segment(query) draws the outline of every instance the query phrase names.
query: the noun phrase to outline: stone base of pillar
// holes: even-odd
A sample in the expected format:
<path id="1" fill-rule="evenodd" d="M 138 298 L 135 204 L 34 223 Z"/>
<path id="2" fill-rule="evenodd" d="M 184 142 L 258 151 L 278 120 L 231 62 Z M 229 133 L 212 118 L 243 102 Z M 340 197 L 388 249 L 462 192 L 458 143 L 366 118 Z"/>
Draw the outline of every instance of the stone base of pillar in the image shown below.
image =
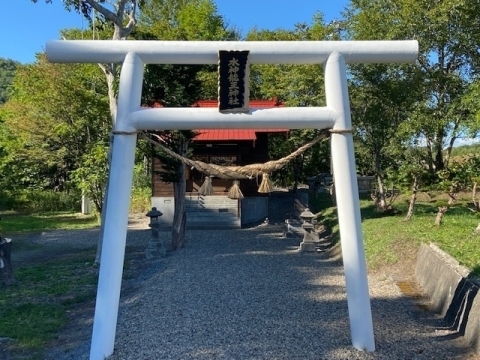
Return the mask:
<path id="1" fill-rule="evenodd" d="M 162 241 L 158 240 L 159 241 L 149 241 L 149 242 L 146 249 L 146 259 L 149 260 L 153 260 L 162 258 L 166 256 L 166 249 Z"/>
<path id="2" fill-rule="evenodd" d="M 317 242 L 318 244 L 319 240 L 318 234 L 314 232 L 314 225 L 313 225 L 309 223 L 305 223 L 301 226 L 305 231 L 305 233 L 299 248 L 300 252 L 317 252 L 316 244 Z"/>
<path id="3" fill-rule="evenodd" d="M 317 252 L 317 250 L 314 242 L 303 242 L 299 244 L 301 245 L 300 246 L 299 251 L 302 252 Z"/>

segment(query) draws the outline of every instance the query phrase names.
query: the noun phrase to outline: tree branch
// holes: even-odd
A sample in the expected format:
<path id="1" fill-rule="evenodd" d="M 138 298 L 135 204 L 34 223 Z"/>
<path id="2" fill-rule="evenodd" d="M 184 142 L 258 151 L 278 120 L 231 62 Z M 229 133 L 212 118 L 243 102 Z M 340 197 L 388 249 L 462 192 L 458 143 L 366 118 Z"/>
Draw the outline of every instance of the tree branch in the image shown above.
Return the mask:
<path id="1" fill-rule="evenodd" d="M 82 0 L 87 3 L 94 9 L 100 13 L 108 20 L 112 22 L 116 25 L 120 27 L 122 27 L 121 17 L 120 19 L 116 14 L 102 6 L 94 0 Z M 123 3 L 127 0 L 122 0 Z"/>
<path id="2" fill-rule="evenodd" d="M 128 37 L 132 31 L 136 24 L 136 19 L 135 17 L 137 5 L 137 1 L 132 1 L 132 7 L 129 12 L 125 12 L 125 15 L 129 18 L 129 22 L 127 24 L 122 30 L 122 39 L 124 39 Z"/>

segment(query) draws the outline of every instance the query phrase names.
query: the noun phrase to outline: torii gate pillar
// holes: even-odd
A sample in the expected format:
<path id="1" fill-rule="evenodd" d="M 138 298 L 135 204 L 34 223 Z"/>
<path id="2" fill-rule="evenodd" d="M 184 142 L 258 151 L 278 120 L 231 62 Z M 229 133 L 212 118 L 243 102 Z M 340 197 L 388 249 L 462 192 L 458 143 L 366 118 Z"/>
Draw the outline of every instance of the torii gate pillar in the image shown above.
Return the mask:
<path id="1" fill-rule="evenodd" d="M 325 65 L 325 72 L 326 98 L 327 106 L 333 109 L 339 114 L 331 135 L 331 148 L 333 171 L 335 175 L 335 190 L 343 260 L 346 284 L 352 343 L 355 348 L 362 350 L 371 351 L 375 350 L 374 336 L 368 286 L 366 265 L 362 235 L 358 185 L 355 166 L 353 138 L 345 65 L 344 57 L 335 51 L 329 57 Z"/>
<path id="2" fill-rule="evenodd" d="M 367 63 L 414 62 L 418 55 L 418 41 L 303 41 L 299 42 L 269 41 L 262 42 L 154 41 L 49 41 L 46 47 L 47 58 L 53 62 L 108 63 L 123 63 L 121 72 L 117 114 L 112 154 L 104 237 L 90 356 L 90 360 L 102 360 L 113 353 L 120 295 L 136 141 L 136 130 L 243 129 L 274 128 L 305 129 L 332 128 L 332 160 L 335 176 L 338 214 L 345 274 L 352 343 L 355 348 L 366 351 L 375 351 L 375 346 L 363 243 L 350 114 L 345 63 Z M 221 114 L 216 109 L 170 108 L 142 109 L 140 105 L 144 64 L 217 64 L 219 50 L 250 51 L 250 64 L 325 64 L 326 107 L 264 109 L 238 114 Z"/>

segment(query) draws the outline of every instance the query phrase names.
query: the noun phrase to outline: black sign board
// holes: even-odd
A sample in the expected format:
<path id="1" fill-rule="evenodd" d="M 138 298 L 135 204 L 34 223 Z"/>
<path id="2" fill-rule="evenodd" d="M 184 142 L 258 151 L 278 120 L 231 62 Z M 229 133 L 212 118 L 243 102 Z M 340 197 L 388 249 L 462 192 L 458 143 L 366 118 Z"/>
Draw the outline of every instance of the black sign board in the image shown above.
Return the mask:
<path id="1" fill-rule="evenodd" d="M 219 112 L 248 112 L 249 108 L 249 68 L 248 61 L 249 51 L 229 51 L 219 50 L 219 57 L 218 75 L 219 88 L 218 92 L 219 98 Z"/>

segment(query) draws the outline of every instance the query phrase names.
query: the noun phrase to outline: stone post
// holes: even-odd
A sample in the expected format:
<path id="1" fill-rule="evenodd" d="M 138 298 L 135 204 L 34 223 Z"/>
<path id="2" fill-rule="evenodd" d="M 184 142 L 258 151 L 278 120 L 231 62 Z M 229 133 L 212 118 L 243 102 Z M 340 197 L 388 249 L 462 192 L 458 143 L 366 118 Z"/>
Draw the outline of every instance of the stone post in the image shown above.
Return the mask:
<path id="1" fill-rule="evenodd" d="M 166 256 L 166 249 L 159 235 L 159 229 L 160 225 L 158 221 L 158 218 L 163 215 L 161 212 L 156 209 L 156 207 L 152 207 L 152 209 L 145 215 L 150 217 L 150 221 L 149 226 L 151 229 L 151 238 L 147 245 L 146 252 L 146 259 L 151 260 L 158 259 Z"/>

